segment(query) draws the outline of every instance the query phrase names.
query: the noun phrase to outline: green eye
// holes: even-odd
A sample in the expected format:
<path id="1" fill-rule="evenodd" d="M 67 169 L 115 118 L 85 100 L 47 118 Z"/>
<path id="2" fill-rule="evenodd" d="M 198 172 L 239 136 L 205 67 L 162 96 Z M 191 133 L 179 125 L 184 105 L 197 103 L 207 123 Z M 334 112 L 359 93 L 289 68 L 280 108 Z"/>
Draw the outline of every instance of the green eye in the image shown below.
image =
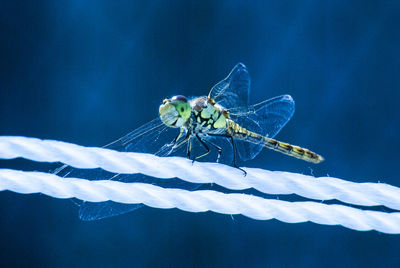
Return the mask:
<path id="1" fill-rule="evenodd" d="M 187 102 L 179 100 L 177 100 L 170 103 L 173 104 L 181 117 L 185 119 L 189 118 L 191 113 L 190 104 Z"/>

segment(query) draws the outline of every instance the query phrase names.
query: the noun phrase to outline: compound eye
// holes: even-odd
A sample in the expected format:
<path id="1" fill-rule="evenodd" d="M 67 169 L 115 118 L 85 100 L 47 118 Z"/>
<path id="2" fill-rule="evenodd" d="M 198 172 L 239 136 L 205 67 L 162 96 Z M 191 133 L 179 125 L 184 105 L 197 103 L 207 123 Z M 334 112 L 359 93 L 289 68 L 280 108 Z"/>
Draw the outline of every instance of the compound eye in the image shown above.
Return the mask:
<path id="1" fill-rule="evenodd" d="M 171 100 L 173 102 L 178 101 L 187 102 L 187 98 L 185 96 L 181 95 L 176 95 L 178 96 L 174 96 Z"/>

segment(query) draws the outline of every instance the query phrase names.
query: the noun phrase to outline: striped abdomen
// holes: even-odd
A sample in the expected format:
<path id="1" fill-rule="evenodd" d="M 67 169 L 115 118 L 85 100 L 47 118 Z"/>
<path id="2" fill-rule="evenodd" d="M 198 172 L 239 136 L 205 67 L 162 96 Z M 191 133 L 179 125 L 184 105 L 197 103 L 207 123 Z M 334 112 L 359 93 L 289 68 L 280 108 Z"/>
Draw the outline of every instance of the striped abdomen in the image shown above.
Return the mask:
<path id="1" fill-rule="evenodd" d="M 235 138 L 258 144 L 263 144 L 267 148 L 280 152 L 284 154 L 304 160 L 310 162 L 315 163 L 319 163 L 323 161 L 323 157 L 305 148 L 283 142 L 278 141 L 274 139 L 268 138 L 256 133 L 250 131 L 242 127 L 229 119 L 228 128 L 228 133 Z"/>

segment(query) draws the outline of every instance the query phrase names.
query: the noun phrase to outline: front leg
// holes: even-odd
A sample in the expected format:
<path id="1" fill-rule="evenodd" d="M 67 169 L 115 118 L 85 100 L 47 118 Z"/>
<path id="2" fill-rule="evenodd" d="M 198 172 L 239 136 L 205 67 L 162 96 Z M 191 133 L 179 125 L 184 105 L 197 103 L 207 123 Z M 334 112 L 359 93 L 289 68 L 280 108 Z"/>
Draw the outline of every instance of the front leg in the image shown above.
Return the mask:
<path id="1" fill-rule="evenodd" d="M 190 136 L 191 136 L 189 130 L 187 133 L 185 137 L 183 139 L 182 136 L 183 133 L 184 129 L 185 128 L 181 128 L 179 133 L 178 134 L 171 143 L 167 144 L 166 146 L 170 147 L 170 149 L 168 155 L 175 149 L 178 148 L 183 145 L 183 144 L 189 140 Z"/>
<path id="2" fill-rule="evenodd" d="M 181 138 L 184 130 L 181 126 L 180 131 L 178 134 L 173 140 L 170 144 L 171 146 L 175 146 L 180 138 Z"/>

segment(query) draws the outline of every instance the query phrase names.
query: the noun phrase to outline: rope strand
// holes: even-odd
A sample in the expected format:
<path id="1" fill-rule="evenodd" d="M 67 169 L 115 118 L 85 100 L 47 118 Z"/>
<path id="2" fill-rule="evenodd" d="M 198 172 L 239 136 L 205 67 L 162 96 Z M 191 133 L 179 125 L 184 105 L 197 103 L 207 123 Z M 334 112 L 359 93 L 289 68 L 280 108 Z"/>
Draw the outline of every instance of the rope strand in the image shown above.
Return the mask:
<path id="1" fill-rule="evenodd" d="M 52 174 L 37 172 L 28 172 L 5 169 L 0 169 L 0 190 L 10 190 L 15 192 L 27 194 L 34 193 L 41 193 L 58 198 L 78 198 L 85 201 L 98 202 L 110 200 L 122 203 L 135 204 L 140 203 L 157 208 L 176 208 L 191 212 L 199 212 L 212 211 L 225 214 L 241 214 L 253 219 L 262 220 L 276 219 L 288 223 L 297 223 L 309 221 L 320 224 L 331 225 L 341 225 L 348 228 L 361 231 L 376 230 L 384 233 L 395 234 L 400 234 L 400 212 L 387 213 L 374 211 L 362 210 L 341 205 L 330 205 L 314 202 L 290 202 L 278 200 L 265 199 L 260 197 L 237 193 L 229 194 L 208 190 L 192 192 L 180 189 L 166 189 L 154 185 L 141 183 L 124 183 L 108 180 L 92 181 L 75 178 L 62 178 Z"/>
<path id="2" fill-rule="evenodd" d="M 252 188 L 268 194 L 296 194 L 308 198 L 319 200 L 329 200 L 336 199 L 346 203 L 365 206 L 377 206 L 382 205 L 395 210 L 400 210 L 400 189 L 384 183 L 357 183 L 331 177 L 315 177 L 294 173 L 274 171 L 252 168 L 244 168 L 247 172 L 247 176 L 243 178 L 243 173 L 235 168 L 217 163 L 207 163 L 195 162 L 194 164 L 189 160 L 177 157 L 162 158 L 148 154 L 119 152 L 102 148 L 86 147 L 64 142 L 23 137 L 10 137 L 2 136 L 0 140 L 0 158 L 7 159 L 22 157 L 36 161 L 45 162 L 62 162 L 77 168 L 99 168 L 116 173 L 141 173 L 149 176 L 167 179 L 177 177 L 183 180 L 196 183 L 216 183 L 226 188 L 237 190 Z"/>

